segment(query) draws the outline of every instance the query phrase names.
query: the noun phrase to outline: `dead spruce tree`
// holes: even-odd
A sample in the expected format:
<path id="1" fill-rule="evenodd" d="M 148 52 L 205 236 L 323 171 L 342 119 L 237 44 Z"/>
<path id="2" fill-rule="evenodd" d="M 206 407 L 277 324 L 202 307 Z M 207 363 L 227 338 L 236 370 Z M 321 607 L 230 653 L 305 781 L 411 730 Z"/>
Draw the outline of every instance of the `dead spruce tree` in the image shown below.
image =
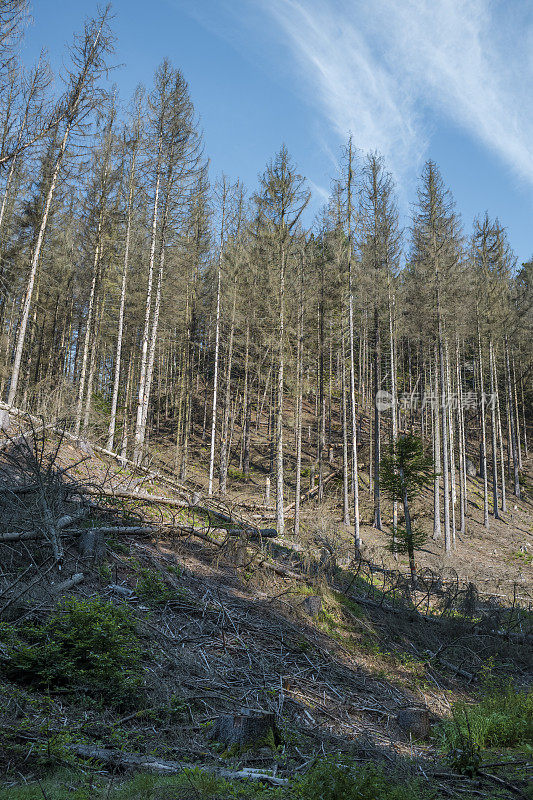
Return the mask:
<path id="1" fill-rule="evenodd" d="M 106 70 L 105 58 L 111 51 L 113 40 L 108 24 L 109 7 L 99 15 L 86 23 L 83 33 L 76 38 L 71 50 L 71 63 L 66 72 L 66 88 L 56 110 L 58 122 L 56 136 L 57 143 L 39 230 L 32 252 L 29 272 L 21 312 L 8 395 L 8 404 L 14 404 L 16 396 L 35 280 L 49 215 L 59 175 L 71 136 L 79 133 L 101 99 L 98 81 Z"/>
<path id="2" fill-rule="evenodd" d="M 447 338 L 446 324 L 454 314 L 454 299 L 460 293 L 463 257 L 462 239 L 459 221 L 450 192 L 445 187 L 435 162 L 428 161 L 421 176 L 417 203 L 414 210 L 409 276 L 409 289 L 412 305 L 419 309 L 421 327 L 425 332 L 427 343 L 434 355 L 434 378 L 432 396 L 435 438 L 440 423 L 440 451 L 442 470 L 445 551 L 450 552 L 452 545 L 452 536 L 450 506 L 450 459 L 449 412 L 450 406 L 449 385 L 446 379 L 445 357 Z M 437 532 L 440 528 L 439 510 L 437 502 L 435 508 Z M 433 491 L 438 500 L 439 487 L 437 480 Z M 435 469 L 438 477 L 439 460 L 437 454 Z"/>
<path id="3" fill-rule="evenodd" d="M 150 115 L 147 131 L 149 145 L 148 164 L 152 173 L 152 216 L 144 323 L 141 341 L 140 373 L 138 387 L 133 459 L 137 464 L 142 461 L 144 449 L 156 346 L 162 297 L 166 248 L 174 226 L 178 224 L 183 201 L 193 182 L 199 166 L 199 154 L 200 142 L 192 103 L 190 99 L 188 87 L 181 72 L 165 60 L 156 72 L 153 91 L 149 98 Z M 154 298 L 154 280 L 157 265 L 157 279 Z"/>
<path id="4" fill-rule="evenodd" d="M 285 302 L 286 269 L 289 263 L 293 264 L 293 234 L 310 197 L 303 177 L 297 173 L 291 161 L 287 148 L 283 145 L 281 149 L 267 167 L 260 180 L 260 188 L 255 200 L 260 210 L 271 251 L 271 256 L 276 268 L 277 311 L 278 321 L 276 355 L 277 369 L 275 428 L 276 488 L 276 515 L 278 535 L 282 536 L 284 531 L 284 467 L 283 444 L 283 410 L 285 347 Z"/>

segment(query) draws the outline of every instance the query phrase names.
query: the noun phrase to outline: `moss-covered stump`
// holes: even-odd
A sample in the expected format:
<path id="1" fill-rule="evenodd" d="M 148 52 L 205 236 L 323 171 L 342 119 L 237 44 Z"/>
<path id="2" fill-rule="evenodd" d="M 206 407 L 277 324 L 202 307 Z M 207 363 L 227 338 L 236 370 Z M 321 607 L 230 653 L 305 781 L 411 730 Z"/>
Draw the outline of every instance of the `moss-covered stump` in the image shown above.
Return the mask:
<path id="1" fill-rule="evenodd" d="M 272 713 L 267 713 L 260 711 L 244 710 L 240 714 L 232 715 L 223 715 L 216 720 L 211 733 L 212 738 L 218 742 L 225 745 L 228 750 L 237 750 L 241 752 L 251 749 L 255 750 L 265 747 L 276 749 L 282 740 L 276 722 L 276 715 Z"/>

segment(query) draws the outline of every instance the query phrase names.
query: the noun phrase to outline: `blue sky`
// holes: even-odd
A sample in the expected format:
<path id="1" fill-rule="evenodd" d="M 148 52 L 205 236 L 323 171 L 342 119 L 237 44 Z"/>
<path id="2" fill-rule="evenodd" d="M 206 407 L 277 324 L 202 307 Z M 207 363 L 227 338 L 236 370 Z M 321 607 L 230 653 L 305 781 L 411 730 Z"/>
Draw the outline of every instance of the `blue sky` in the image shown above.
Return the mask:
<path id="1" fill-rule="evenodd" d="M 284 141 L 300 170 L 309 180 L 313 191 L 312 212 L 318 212 L 336 175 L 340 150 L 351 130 L 356 147 L 382 151 L 396 180 L 403 223 L 408 224 L 409 205 L 415 198 L 417 177 L 427 157 L 436 161 L 453 193 L 468 232 L 475 215 L 488 211 L 505 225 L 520 263 L 533 255 L 533 3 L 514 0 L 254 0 L 115 0 L 113 26 L 118 38 L 113 79 L 125 101 L 140 81 L 149 86 L 156 66 L 165 55 L 184 72 L 201 122 L 213 176 L 223 171 L 254 189 L 258 175 Z M 38 0 L 32 10 L 34 22 L 26 34 L 26 58 L 31 59 L 45 46 L 54 67 L 58 67 L 73 33 L 96 6 L 91 0 Z"/>

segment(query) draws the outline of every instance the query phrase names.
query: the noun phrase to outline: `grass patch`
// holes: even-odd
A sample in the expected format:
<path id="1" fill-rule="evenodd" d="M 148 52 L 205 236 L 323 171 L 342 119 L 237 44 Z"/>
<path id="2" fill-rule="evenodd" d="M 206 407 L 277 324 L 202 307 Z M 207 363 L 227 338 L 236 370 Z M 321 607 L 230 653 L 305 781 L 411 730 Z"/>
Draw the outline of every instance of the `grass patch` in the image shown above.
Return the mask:
<path id="1" fill-rule="evenodd" d="M 460 702 L 453 705 L 453 719 L 443 723 L 437 728 L 437 741 L 444 752 L 452 753 L 469 749 L 480 752 L 488 748 L 502 748 L 526 746 L 531 747 L 533 743 L 533 691 L 517 691 L 510 681 L 506 683 L 490 681 L 485 683 L 485 694 L 477 703 L 471 704 Z"/>
<path id="2" fill-rule="evenodd" d="M 262 798 L 266 800 L 275 800 L 283 797 L 280 790 L 269 788 L 259 783 L 233 783 L 198 769 L 184 769 L 180 776 L 157 776 L 146 774 L 139 774 L 126 781 L 116 778 L 99 776 L 82 778 L 66 771 L 48 779 L 22 786 L 0 789 L 0 800 L 43 800 L 44 795 L 49 800 L 175 800 L 188 797 L 217 800 L 221 798 L 251 800 Z"/>

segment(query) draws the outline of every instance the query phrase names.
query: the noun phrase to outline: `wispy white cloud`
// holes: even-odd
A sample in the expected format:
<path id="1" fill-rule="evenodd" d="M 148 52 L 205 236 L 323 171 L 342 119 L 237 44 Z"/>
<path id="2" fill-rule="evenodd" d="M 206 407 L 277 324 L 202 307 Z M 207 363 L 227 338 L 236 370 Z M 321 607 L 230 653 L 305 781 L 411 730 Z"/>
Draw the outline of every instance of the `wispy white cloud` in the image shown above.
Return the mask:
<path id="1" fill-rule="evenodd" d="M 533 62 L 528 46 L 533 39 L 533 20 L 526 4 L 511 0 L 324 0 L 258 0 L 266 13 L 271 14 L 283 31 L 298 62 L 312 100 L 343 139 L 352 131 L 356 145 L 364 150 L 376 149 L 384 154 L 397 177 L 404 177 L 418 168 L 425 157 L 434 127 L 442 116 L 449 119 L 500 156 L 518 175 L 533 184 Z"/>
<path id="2" fill-rule="evenodd" d="M 314 199 L 318 202 L 325 203 L 329 200 L 330 194 L 329 190 L 319 185 L 309 178 L 307 178 L 307 182 L 310 188 Z"/>

